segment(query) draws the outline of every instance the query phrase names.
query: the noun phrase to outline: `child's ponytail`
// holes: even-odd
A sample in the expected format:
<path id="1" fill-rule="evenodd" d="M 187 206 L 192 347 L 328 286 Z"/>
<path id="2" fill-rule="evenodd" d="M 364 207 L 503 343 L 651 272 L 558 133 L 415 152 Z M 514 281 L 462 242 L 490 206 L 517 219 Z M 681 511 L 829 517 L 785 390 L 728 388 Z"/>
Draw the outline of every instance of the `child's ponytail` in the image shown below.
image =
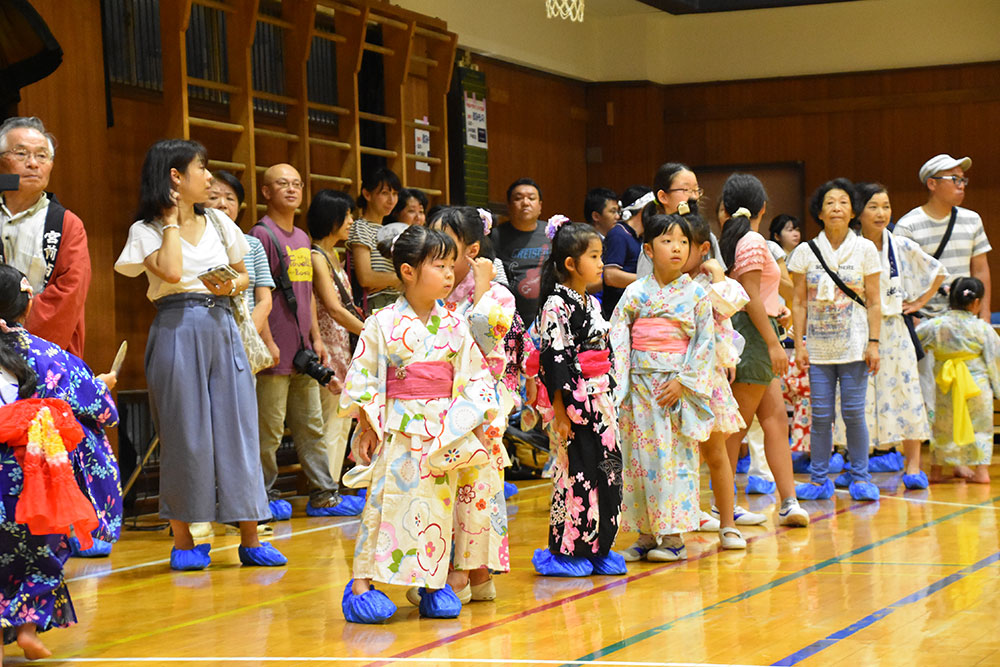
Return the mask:
<path id="1" fill-rule="evenodd" d="M 983 298 L 985 291 L 983 282 L 977 278 L 968 276 L 956 278 L 951 284 L 949 292 L 949 307 L 953 310 L 968 310 L 968 306 L 972 304 L 975 300 Z"/>
<path id="2" fill-rule="evenodd" d="M 726 267 L 734 266 L 737 243 L 751 230 L 750 220 L 760 214 L 767 200 L 766 192 L 760 180 L 751 174 L 733 173 L 727 180 L 723 187 L 722 200 L 726 212 L 730 217 L 724 224 L 719 242 L 721 258 Z"/>

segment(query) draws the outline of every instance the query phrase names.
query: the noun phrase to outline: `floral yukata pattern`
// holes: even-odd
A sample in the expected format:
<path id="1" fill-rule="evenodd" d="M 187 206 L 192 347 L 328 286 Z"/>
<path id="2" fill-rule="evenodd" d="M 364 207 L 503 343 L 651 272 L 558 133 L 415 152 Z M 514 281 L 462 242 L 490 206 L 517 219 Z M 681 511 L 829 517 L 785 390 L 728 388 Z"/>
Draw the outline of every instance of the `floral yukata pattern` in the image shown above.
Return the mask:
<path id="1" fill-rule="evenodd" d="M 600 306 L 593 297 L 584 297 L 562 285 L 557 285 L 554 292 L 545 302 L 539 316 L 540 343 L 539 348 L 541 383 L 549 398 L 560 392 L 572 429 L 568 442 L 550 441 L 556 452 L 552 470 L 553 490 L 550 514 L 549 551 L 567 556 L 590 557 L 608 555 L 617 535 L 621 501 L 622 465 L 612 393 L 614 384 L 609 372 L 585 379 L 580 360 L 580 352 L 610 350 L 608 343 L 608 324 L 601 314 Z M 550 422 L 553 414 L 550 406 L 543 413 L 543 420 Z"/>
<path id="2" fill-rule="evenodd" d="M 699 443 L 707 439 L 716 424 L 710 407 L 715 359 L 715 332 L 712 303 L 706 291 L 684 274 L 663 287 L 652 274 L 630 285 L 616 308 L 611 320 L 611 343 L 614 350 L 631 351 L 616 356 L 614 369 L 622 448 L 625 464 L 621 529 L 649 535 L 668 535 L 696 530 L 699 525 Z M 662 318 L 674 321 L 689 340 L 686 353 L 632 350 L 631 326 L 639 318 Z M 660 408 L 655 399 L 660 388 L 674 378 L 682 384 L 681 397 L 671 408 Z"/>
<path id="3" fill-rule="evenodd" d="M 964 363 L 981 393 L 968 399 L 967 403 L 975 436 L 973 444 L 957 445 L 954 441 L 954 427 L 955 417 L 951 394 L 942 392 L 940 384 L 936 383 L 936 406 L 932 428 L 930 453 L 932 465 L 987 465 L 991 462 L 994 438 L 993 412 L 994 398 L 1000 391 L 1000 339 L 989 324 L 967 311 L 948 310 L 945 314 L 923 322 L 915 328 L 923 349 L 933 352 L 935 378 L 939 377 L 948 357 L 963 355 L 975 355 Z"/>
<path id="4" fill-rule="evenodd" d="M 488 426 L 500 408 L 489 366 L 470 334 L 465 319 L 453 314 L 439 301 L 424 325 L 403 296 L 367 319 L 345 381 L 340 407 L 350 413 L 363 410 L 380 441 L 371 465 L 372 480 L 355 549 L 353 576 L 390 584 L 423 586 L 435 589 L 444 587 L 449 567 L 456 493 L 460 468 L 445 470 L 431 466 L 429 456 L 455 450 L 464 461 L 466 452 L 475 452 L 472 461 L 486 471 L 483 478 L 496 481 L 495 460 L 471 432 L 479 425 Z M 451 397 L 420 400 L 386 398 L 388 367 L 402 368 L 413 362 L 450 362 L 454 369 Z M 502 489 L 490 482 L 463 491 L 464 502 L 485 504 Z M 456 464 L 449 454 L 445 462 Z"/>
<path id="5" fill-rule="evenodd" d="M 515 298 L 504 286 L 495 283 L 474 305 L 474 277 L 471 270 L 444 301 L 445 307 L 457 316 L 465 319 L 476 344 L 485 358 L 494 382 L 499 409 L 494 419 L 485 429 L 494 463 L 493 467 L 468 467 L 457 470 L 452 564 L 456 569 L 470 570 L 485 566 L 496 572 L 509 571 L 508 526 L 506 504 L 503 494 L 502 472 L 510 463 L 502 439 L 508 414 L 515 406 L 514 394 L 507 383 L 511 366 L 519 376 L 520 355 L 510 356 L 511 345 L 521 347 L 524 343 L 510 342 L 511 338 L 523 337 L 523 325 L 515 310 Z M 483 498 L 481 492 L 489 487 L 500 489 L 491 498 Z"/>
<path id="6" fill-rule="evenodd" d="M 119 538 L 122 519 L 122 501 L 118 466 L 103 429 L 118 424 L 118 413 L 110 393 L 103 382 L 95 378 L 83 361 L 49 342 L 21 330 L 15 340 L 15 348 L 28 362 L 38 377 L 37 398 L 59 398 L 68 402 L 84 431 L 84 439 L 70 455 L 79 486 L 95 509 L 99 524 L 91 534 L 96 538 L 112 542 Z M 76 623 L 76 616 L 63 576 L 63 566 L 70 554 L 67 535 L 31 535 L 25 525 L 14 522 L 16 504 L 21 491 L 23 475 L 12 449 L 0 443 L 0 490 L 2 497 L 0 524 L 0 618 L 5 644 L 15 641 L 18 626 L 35 622 L 39 632 Z"/>

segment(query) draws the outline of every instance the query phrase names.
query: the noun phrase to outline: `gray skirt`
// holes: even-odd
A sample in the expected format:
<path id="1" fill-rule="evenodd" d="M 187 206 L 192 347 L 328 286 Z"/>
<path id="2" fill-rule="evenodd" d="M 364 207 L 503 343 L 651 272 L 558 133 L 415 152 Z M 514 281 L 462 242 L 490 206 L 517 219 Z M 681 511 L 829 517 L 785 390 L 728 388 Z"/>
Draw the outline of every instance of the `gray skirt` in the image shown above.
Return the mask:
<path id="1" fill-rule="evenodd" d="M 161 517 L 188 522 L 230 522 L 263 520 L 270 517 L 259 453 L 256 395 L 247 358 L 226 297 L 190 293 L 166 296 L 155 303 L 158 311 L 150 330 L 145 357 L 145 368 L 154 425 L 160 438 L 160 478 L 159 507 Z"/>

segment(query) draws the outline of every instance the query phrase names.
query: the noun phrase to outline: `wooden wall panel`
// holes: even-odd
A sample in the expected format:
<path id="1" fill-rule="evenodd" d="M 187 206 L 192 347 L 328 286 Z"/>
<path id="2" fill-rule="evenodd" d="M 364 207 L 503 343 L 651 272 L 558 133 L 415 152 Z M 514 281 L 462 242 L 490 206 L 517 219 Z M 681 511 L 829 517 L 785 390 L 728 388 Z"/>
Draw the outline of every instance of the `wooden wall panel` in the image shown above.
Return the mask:
<path id="1" fill-rule="evenodd" d="M 586 89 L 582 83 L 483 58 L 473 58 L 486 75 L 487 102 L 489 197 L 491 203 L 506 205 L 506 188 L 518 177 L 531 177 L 541 186 L 543 197 L 542 217 L 546 218 L 559 212 L 576 220 L 582 219 L 587 176 L 585 158 L 587 124 Z"/>
<path id="2" fill-rule="evenodd" d="M 65 206 L 80 216 L 87 230 L 93 275 L 86 310 L 85 360 L 92 366 L 99 369 L 109 367 L 115 353 L 115 292 L 111 267 L 119 249 L 113 245 L 110 233 L 122 214 L 119 203 L 109 190 L 115 188 L 123 175 L 120 155 L 110 155 L 107 151 L 99 0 L 82 0 L 68 4 L 57 0 L 35 0 L 31 3 L 45 20 L 64 51 L 63 62 L 54 74 L 21 90 L 22 100 L 17 110 L 20 115 L 39 116 L 57 139 L 58 148 L 49 188 Z"/>
<path id="3" fill-rule="evenodd" d="M 922 162 L 941 151 L 974 159 L 965 204 L 980 213 L 993 240 L 1000 248 L 1000 228 L 995 221 L 1000 211 L 1000 133 L 996 132 L 996 119 L 1000 117 L 1000 62 L 918 69 L 664 87 L 647 84 L 594 84 L 587 88 L 588 150 L 601 153 L 601 162 L 588 164 L 587 185 L 620 189 L 638 178 L 650 179 L 659 163 L 671 160 L 699 166 L 803 161 L 806 197 L 820 183 L 838 175 L 855 180 L 879 180 L 889 188 L 896 218 L 926 200 L 925 190 L 916 176 Z M 991 266 L 1000 283 L 1000 251 L 991 253 Z M 604 122 L 609 102 L 615 110 L 613 127 Z M 1000 292 L 994 300 L 994 310 L 1000 309 Z M 810 220 L 809 234 L 816 231 Z"/>

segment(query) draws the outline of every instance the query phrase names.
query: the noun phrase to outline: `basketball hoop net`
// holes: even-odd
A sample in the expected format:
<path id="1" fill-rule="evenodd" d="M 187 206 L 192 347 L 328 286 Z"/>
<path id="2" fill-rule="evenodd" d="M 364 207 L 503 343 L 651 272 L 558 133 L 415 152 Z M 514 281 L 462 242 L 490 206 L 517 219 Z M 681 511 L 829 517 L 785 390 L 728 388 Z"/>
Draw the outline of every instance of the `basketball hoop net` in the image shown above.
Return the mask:
<path id="1" fill-rule="evenodd" d="M 550 18 L 556 17 L 573 21 L 582 22 L 584 18 L 584 6 L 585 0 L 546 0 L 547 17 Z"/>

